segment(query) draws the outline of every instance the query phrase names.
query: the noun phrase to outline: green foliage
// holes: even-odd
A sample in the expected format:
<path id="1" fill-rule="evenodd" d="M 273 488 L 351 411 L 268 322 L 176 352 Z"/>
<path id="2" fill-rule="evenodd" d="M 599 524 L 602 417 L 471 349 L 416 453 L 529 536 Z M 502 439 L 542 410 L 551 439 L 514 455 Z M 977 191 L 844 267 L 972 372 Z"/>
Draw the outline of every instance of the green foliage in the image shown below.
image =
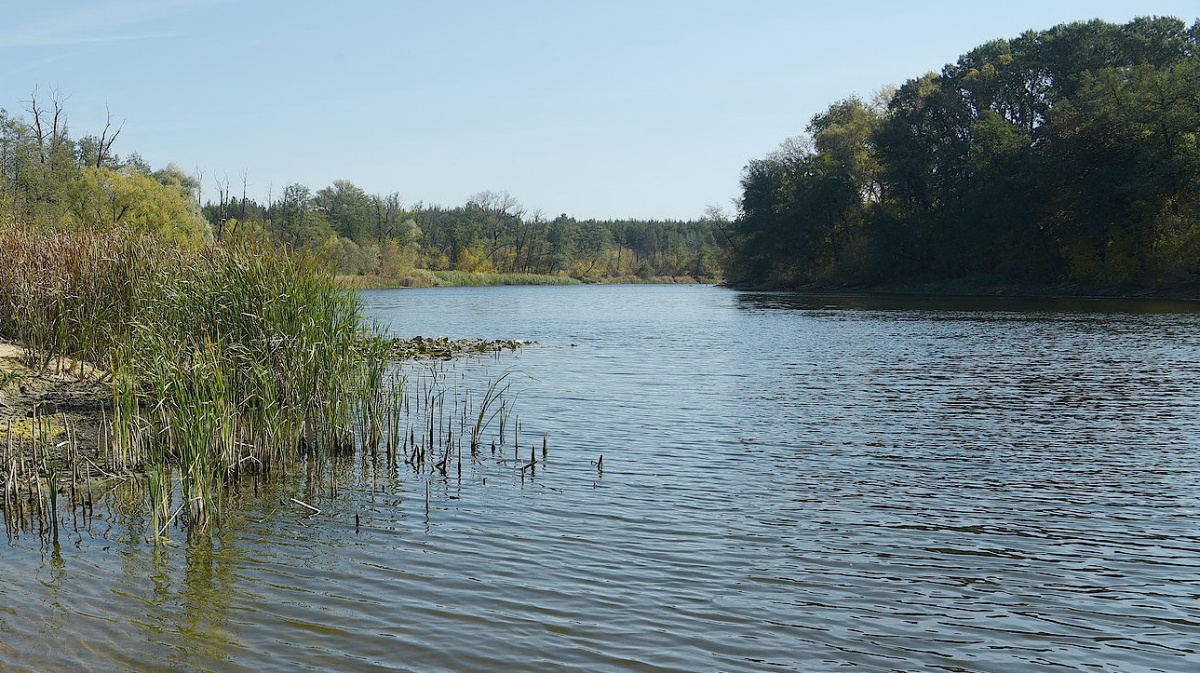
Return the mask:
<path id="1" fill-rule="evenodd" d="M 1120 27 L 1100 21 L 1070 24 L 982 45 L 936 73 L 910 80 L 890 95 L 886 108 L 850 98 L 813 117 L 806 140 L 787 142 L 778 153 L 749 163 L 742 177 L 743 190 L 727 272 L 732 280 L 772 284 L 871 282 L 919 278 L 1055 282 L 1070 279 L 1101 283 L 1156 285 L 1199 281 L 1195 254 L 1200 217 L 1200 21 L 1190 29 L 1176 18 L 1138 19 Z"/>
<path id="2" fill-rule="evenodd" d="M 77 177 L 66 186 L 63 199 L 67 205 L 66 223 L 79 228 L 92 231 L 106 231 L 121 226 L 136 232 L 154 235 L 163 240 L 179 242 L 200 242 L 207 232 L 207 224 L 178 183 L 171 182 L 165 183 L 127 167 L 118 169 L 84 166 Z"/>
<path id="3" fill-rule="evenodd" d="M 303 185 L 288 186 L 279 200 L 265 207 L 244 198 L 206 205 L 203 211 L 219 232 L 260 232 L 280 244 L 309 253 L 334 272 L 344 276 L 361 275 L 421 284 L 419 268 L 437 272 L 461 272 L 465 283 L 478 284 L 470 274 L 496 274 L 513 278 L 569 276 L 582 281 L 634 276 L 647 267 L 651 276 L 685 276 L 709 280 L 720 276 L 723 247 L 718 237 L 723 222 L 709 219 L 688 222 L 631 220 L 615 221 L 576 220 L 564 214 L 552 220 L 527 212 L 511 195 L 488 192 L 477 193 L 464 206 L 403 208 L 397 195 L 372 196 L 346 181 L 340 181 L 313 194 Z"/>
<path id="4" fill-rule="evenodd" d="M 243 447 L 256 446 L 275 453 L 305 442 L 311 446 L 331 446 L 350 418 L 348 387 L 353 387 L 362 373 L 360 307 L 355 295 L 345 293 L 313 263 L 261 246 L 235 244 L 208 248 L 165 261 L 146 281 L 133 319 L 130 338 L 122 355 L 122 392 L 139 400 L 137 416 L 125 420 L 135 427 L 155 429 L 143 437 L 153 455 L 186 456 L 193 437 L 205 443 L 195 449 L 214 453 L 204 459 L 226 470 L 248 455 Z M 199 420 L 206 424 L 203 433 L 190 427 Z M 191 400 L 206 406 L 199 411 Z"/>
<path id="5" fill-rule="evenodd" d="M 376 213 L 376 208 L 371 197 L 348 181 L 339 180 L 334 182 L 332 187 L 319 190 L 313 198 L 314 207 L 322 214 L 339 236 L 354 241 L 362 240 L 371 228 L 372 220 Z"/>
<path id="6" fill-rule="evenodd" d="M 99 136 L 89 135 L 75 142 L 68 133 L 61 101 L 55 98 L 49 110 L 40 104 L 35 92 L 28 111 L 32 119 L 12 117 L 0 109 L 0 224 L 21 225 L 47 230 L 65 228 L 99 232 L 121 228 L 166 241 L 198 245 L 210 235 L 197 201 L 198 182 L 173 164 L 154 172 L 136 153 L 123 162 L 110 150 L 119 132 L 107 127 Z"/>

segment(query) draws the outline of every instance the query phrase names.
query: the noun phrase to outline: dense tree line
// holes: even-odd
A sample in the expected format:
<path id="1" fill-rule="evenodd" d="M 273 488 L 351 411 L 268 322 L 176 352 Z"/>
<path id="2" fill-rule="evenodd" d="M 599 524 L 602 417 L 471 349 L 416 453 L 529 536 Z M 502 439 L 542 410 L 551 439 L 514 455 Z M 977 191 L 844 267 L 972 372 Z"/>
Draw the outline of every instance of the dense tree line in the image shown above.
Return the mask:
<path id="1" fill-rule="evenodd" d="M 805 136 L 785 142 L 778 151 L 745 167 L 727 277 L 749 283 L 791 285 L 962 279 L 1050 283 L 1066 281 L 1154 286 L 1200 281 L 1200 25 L 1169 18 L 1141 18 L 1121 26 L 1099 21 L 1068 24 L 982 45 L 936 73 L 922 76 L 869 102 L 854 97 L 836 103 L 810 121 Z"/>
<path id="2" fill-rule="evenodd" d="M 295 249 L 311 252 L 340 273 L 401 277 L 413 269 L 565 275 L 586 280 L 617 277 L 689 276 L 709 279 L 720 275 L 719 217 L 711 216 L 689 222 L 640 220 L 603 221 L 575 219 L 564 214 L 552 219 L 528 210 L 515 198 L 507 193 L 482 192 L 472 196 L 466 204 L 454 207 L 416 205 L 406 209 L 398 195 L 371 196 L 348 181 L 339 181 L 314 193 L 299 183 L 285 188 L 279 197 L 262 206 L 251 199 L 229 195 L 227 186 L 219 185 L 220 201 L 206 204 L 203 211 L 219 236 L 234 234 L 265 236 Z"/>

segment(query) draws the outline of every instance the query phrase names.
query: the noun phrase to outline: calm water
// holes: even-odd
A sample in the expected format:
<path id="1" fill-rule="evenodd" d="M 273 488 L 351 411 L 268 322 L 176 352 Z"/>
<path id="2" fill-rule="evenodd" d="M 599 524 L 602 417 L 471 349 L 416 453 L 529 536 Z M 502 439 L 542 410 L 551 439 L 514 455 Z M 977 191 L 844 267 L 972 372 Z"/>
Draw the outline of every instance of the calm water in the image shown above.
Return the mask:
<path id="1" fill-rule="evenodd" d="M 710 287 L 583 287 L 414 290 L 367 293 L 370 312 L 402 334 L 525 338 L 540 342 L 517 354 L 475 359 L 443 375 L 462 390 L 509 372 L 524 457 L 549 434 L 549 460 L 522 477 L 511 442 L 441 479 L 376 468 L 355 458 L 330 467 L 329 483 L 309 474 L 242 493 L 235 514 L 213 537 L 147 545 L 145 517 L 114 495 L 95 521 L 71 519 L 57 548 L 30 533 L 0 543 L 0 670 L 707 671 L 1039 671 L 1200 671 L 1200 313 L 1194 305 L 815 297 L 741 293 Z M 314 517 L 287 502 L 304 497 L 325 511 Z"/>

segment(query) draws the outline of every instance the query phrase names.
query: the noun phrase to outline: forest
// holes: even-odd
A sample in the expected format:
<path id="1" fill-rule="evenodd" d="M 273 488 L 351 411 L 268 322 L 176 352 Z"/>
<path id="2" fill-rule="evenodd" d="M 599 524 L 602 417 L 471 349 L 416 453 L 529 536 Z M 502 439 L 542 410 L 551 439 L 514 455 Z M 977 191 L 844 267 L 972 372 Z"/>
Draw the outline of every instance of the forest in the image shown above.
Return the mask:
<path id="1" fill-rule="evenodd" d="M 1139 18 L 1121 26 L 1097 20 L 1067 24 L 981 45 L 940 70 L 885 89 L 871 99 L 849 96 L 812 117 L 803 135 L 784 140 L 776 151 L 745 166 L 732 223 L 716 208 L 692 221 L 578 219 L 567 214 L 549 217 L 504 192 L 482 191 L 457 206 L 405 204 L 397 193 L 375 196 L 344 179 L 317 190 L 295 183 L 259 201 L 247 195 L 248 179 L 215 181 L 217 197 L 201 205 L 202 179 L 173 165 L 154 170 L 136 152 L 123 157 L 112 151 L 122 129 L 110 121 L 99 133 L 72 138 L 60 96 L 31 96 L 24 116 L 0 111 L 0 225 L 102 232 L 116 228 L 175 241 L 253 240 L 304 254 L 335 274 L 379 278 L 410 285 L 418 271 L 527 274 L 578 280 L 721 279 L 743 286 L 881 286 L 911 283 L 1052 284 L 1138 288 L 1190 287 L 1200 281 L 1200 28 L 1172 18 Z"/>
<path id="2" fill-rule="evenodd" d="M 508 193 L 487 191 L 472 195 L 464 205 L 452 207 L 418 204 L 406 209 L 397 193 L 382 196 L 369 194 L 348 181 L 340 180 L 314 193 L 297 183 L 286 187 L 280 197 L 265 204 L 227 194 L 228 187 L 219 187 L 220 201 L 207 203 L 201 211 L 220 237 L 232 233 L 265 237 L 298 250 L 307 251 L 342 275 L 377 275 L 386 278 L 404 278 L 416 269 L 465 271 L 474 273 L 559 275 L 586 281 L 621 278 L 685 277 L 710 280 L 720 275 L 720 214 L 712 214 L 694 221 L 620 220 L 578 220 L 563 213 L 552 219 L 529 209 Z"/>
<path id="3" fill-rule="evenodd" d="M 935 73 L 925 74 L 867 100 L 851 96 L 812 117 L 804 135 L 784 141 L 778 150 L 745 166 L 726 277 L 737 284 L 781 287 L 903 284 L 907 282 L 1058 283 L 1121 287 L 1185 287 L 1200 281 L 1200 22 L 1190 26 L 1175 18 L 1139 18 L 1121 26 L 1097 20 L 1067 24 L 981 45 Z"/>

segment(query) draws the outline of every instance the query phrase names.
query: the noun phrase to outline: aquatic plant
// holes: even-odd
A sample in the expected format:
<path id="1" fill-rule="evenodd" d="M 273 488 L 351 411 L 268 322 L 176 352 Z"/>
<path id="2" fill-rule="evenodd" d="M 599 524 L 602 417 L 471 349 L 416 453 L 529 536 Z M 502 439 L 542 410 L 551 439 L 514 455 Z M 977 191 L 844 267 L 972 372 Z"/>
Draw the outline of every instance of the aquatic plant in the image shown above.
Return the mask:
<path id="1" fill-rule="evenodd" d="M 59 429 L 43 423 L 14 443 L 13 421 L 7 421 L 8 443 L 0 468 L 6 509 L 25 515 L 18 489 L 26 489 L 25 502 L 37 502 L 37 520 L 57 522 L 59 490 L 68 488 L 73 505 L 89 497 L 83 484 L 96 475 L 128 479 L 136 473 L 148 500 L 154 537 L 164 536 L 177 522 L 200 531 L 219 521 L 229 489 L 243 475 L 286 472 L 360 449 L 375 460 L 382 449 L 393 465 L 402 452 L 406 463 L 446 474 L 456 454 L 460 471 L 463 436 L 470 435 L 473 451 L 492 418 L 506 413 L 504 376 L 491 386 L 478 407 L 448 388 L 436 367 L 410 392 L 407 376 L 389 368 L 389 361 L 414 358 L 443 358 L 462 353 L 493 353 L 521 346 L 519 341 L 393 339 L 362 319 L 362 303 L 313 261 L 269 247 L 237 241 L 201 247 L 166 246 L 130 233 L 44 232 L 0 230 L 0 246 L 21 251 L 0 274 L 0 335 L 24 343 L 28 362 L 44 373 L 49 367 L 105 378 L 111 387 L 109 403 L 100 410 L 92 455 L 81 454 L 79 437 L 65 420 Z M 103 367 L 87 367 L 85 358 Z"/>
<path id="2" fill-rule="evenodd" d="M 352 445 L 353 409 L 370 407 L 357 399 L 374 395 L 384 363 L 381 349 L 370 345 L 357 296 L 343 291 L 314 264 L 279 251 L 247 245 L 212 247 L 165 267 L 144 287 L 116 376 L 116 398 L 130 402 L 115 405 L 119 439 L 150 465 L 169 464 L 179 468 L 184 504 L 191 521 L 208 521 L 218 510 L 224 483 L 241 471 L 286 462 L 297 453 L 330 452 Z"/>
<path id="3" fill-rule="evenodd" d="M 103 364 L 117 345 L 125 340 L 127 327 L 143 279 L 151 272 L 161 249 L 153 246 L 148 238 L 119 230 L 102 234 L 86 230 L 66 231 L 44 231 L 18 227 L 0 227 L 0 246 L 6 262 L 0 266 L 0 337 L 17 341 L 26 347 L 28 357 L 44 370 L 63 356 Z"/>
<path id="4" fill-rule="evenodd" d="M 445 337 L 435 337 L 431 338 L 417 336 L 410 338 L 381 338 L 381 345 L 386 345 L 388 358 L 397 359 L 412 359 L 426 357 L 449 359 L 455 356 L 504 352 L 506 350 L 516 350 L 529 344 L 529 342 L 517 339 L 452 339 Z"/>

